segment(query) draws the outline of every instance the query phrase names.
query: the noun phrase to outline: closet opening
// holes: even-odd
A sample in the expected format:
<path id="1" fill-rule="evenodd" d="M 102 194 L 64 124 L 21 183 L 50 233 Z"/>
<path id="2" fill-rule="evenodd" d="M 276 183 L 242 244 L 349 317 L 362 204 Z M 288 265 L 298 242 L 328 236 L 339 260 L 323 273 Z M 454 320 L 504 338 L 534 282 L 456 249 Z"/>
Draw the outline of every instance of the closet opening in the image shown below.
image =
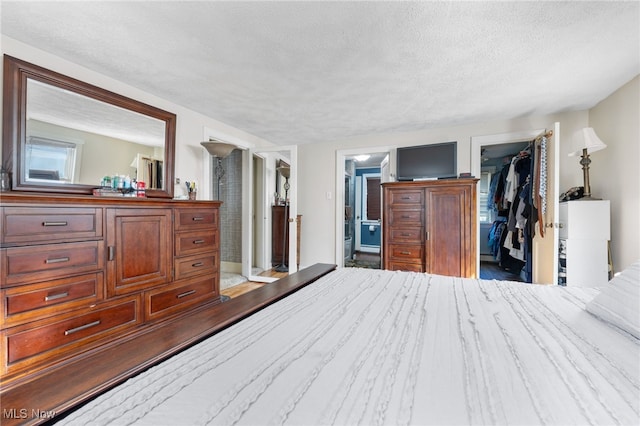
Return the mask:
<path id="1" fill-rule="evenodd" d="M 557 282 L 558 230 L 552 224 L 558 223 L 558 151 L 560 126 L 557 122 L 548 127 L 500 134 L 471 136 L 471 171 L 474 176 L 481 178 L 483 171 L 487 173 L 476 198 L 477 206 L 476 224 L 478 232 L 476 269 L 482 277 L 491 279 L 489 268 L 495 266 L 497 259 L 487 255 L 487 247 L 482 245 L 488 240 L 488 233 L 496 215 L 492 216 L 488 213 L 491 185 L 491 178 L 496 172 L 504 157 L 512 159 L 531 143 L 533 157 L 531 163 L 533 189 L 527 199 L 533 208 L 523 229 L 527 229 L 530 245 L 526 246 L 528 255 L 525 267 L 519 271 L 514 271 L 523 281 L 543 284 Z M 502 160 L 492 168 L 489 160 L 498 158 Z M 505 146 L 507 150 L 498 154 L 492 151 Z M 484 226 L 481 232 L 481 213 Z M 481 260 L 487 264 L 481 266 Z"/>
<path id="2" fill-rule="evenodd" d="M 531 150 L 532 140 L 488 145 L 483 145 L 480 149 L 479 214 L 479 232 L 480 278 L 528 282 L 532 282 L 531 266 L 532 262 L 531 237 L 525 220 L 530 208 L 527 199 L 533 172 Z"/>

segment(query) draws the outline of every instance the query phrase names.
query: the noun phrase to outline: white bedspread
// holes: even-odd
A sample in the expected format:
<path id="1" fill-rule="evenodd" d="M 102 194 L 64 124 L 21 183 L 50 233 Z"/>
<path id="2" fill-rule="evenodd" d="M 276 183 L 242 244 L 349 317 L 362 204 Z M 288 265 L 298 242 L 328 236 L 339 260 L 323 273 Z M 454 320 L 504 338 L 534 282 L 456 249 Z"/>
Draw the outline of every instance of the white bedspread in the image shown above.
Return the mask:
<path id="1" fill-rule="evenodd" d="M 583 310 L 597 290 L 454 278 L 413 273 L 345 268 L 334 272 L 290 296 L 104 394 L 62 420 L 63 424 L 105 424 L 186 425 L 190 424 L 247 425 L 285 424 L 306 425 L 337 424 L 391 425 L 456 424 L 640 424 L 640 348 L 638 340 Z"/>

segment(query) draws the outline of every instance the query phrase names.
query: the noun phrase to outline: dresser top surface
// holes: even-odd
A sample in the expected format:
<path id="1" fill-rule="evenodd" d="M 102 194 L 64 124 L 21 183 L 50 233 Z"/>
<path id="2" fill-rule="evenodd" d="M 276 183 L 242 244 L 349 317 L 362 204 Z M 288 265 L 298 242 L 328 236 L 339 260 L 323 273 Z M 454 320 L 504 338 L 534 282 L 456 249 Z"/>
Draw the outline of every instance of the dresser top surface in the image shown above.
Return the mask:
<path id="1" fill-rule="evenodd" d="M 220 201 L 207 201 L 201 200 L 197 201 L 142 197 L 111 197 L 79 195 L 68 195 L 41 193 L 13 192 L 4 192 L 0 194 L 0 206 L 14 205 L 26 206 L 34 204 L 42 205 L 61 206 L 80 206 L 84 207 L 91 206 L 100 207 L 104 206 L 127 207 L 204 207 L 211 208 L 218 207 L 223 203 Z"/>
<path id="2" fill-rule="evenodd" d="M 385 182 L 381 186 L 392 188 L 397 187 L 408 188 L 415 187 L 438 186 L 442 186 L 461 185 L 465 184 L 472 185 L 477 183 L 480 180 L 476 178 L 456 178 L 454 179 L 424 180 L 408 181 Z"/>

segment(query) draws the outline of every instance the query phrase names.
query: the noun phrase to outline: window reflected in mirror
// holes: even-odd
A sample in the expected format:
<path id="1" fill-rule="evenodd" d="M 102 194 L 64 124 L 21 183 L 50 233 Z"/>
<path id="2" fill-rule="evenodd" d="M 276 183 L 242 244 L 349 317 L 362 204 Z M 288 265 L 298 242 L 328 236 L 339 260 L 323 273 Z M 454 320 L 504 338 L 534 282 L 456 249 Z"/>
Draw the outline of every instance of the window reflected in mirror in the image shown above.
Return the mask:
<path id="1" fill-rule="evenodd" d="M 79 159 L 82 145 L 78 143 L 65 142 L 35 137 L 28 137 L 25 151 L 25 170 L 27 174 L 26 181 L 57 181 L 63 183 L 75 183 L 75 177 L 79 174 L 80 164 Z"/>

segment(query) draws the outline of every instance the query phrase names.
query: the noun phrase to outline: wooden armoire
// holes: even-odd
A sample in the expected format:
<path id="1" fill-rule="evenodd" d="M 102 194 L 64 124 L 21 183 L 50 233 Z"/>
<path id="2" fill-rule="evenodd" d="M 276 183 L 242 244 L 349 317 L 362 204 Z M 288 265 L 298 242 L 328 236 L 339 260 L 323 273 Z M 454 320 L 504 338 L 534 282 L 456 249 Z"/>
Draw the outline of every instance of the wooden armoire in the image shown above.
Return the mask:
<path id="1" fill-rule="evenodd" d="M 284 240 L 284 228 L 290 220 L 289 209 L 286 209 L 286 217 L 285 214 L 285 206 L 272 206 L 272 266 L 282 265 L 284 258 L 284 265 L 288 266 L 289 262 L 289 245 Z M 299 268 L 300 262 L 300 249 L 301 227 L 302 215 L 297 215 L 296 219 L 297 231 L 296 254 L 296 263 Z"/>
<path id="2" fill-rule="evenodd" d="M 476 226 L 476 195 L 477 179 L 452 179 L 428 181 L 390 182 L 383 184 L 383 222 L 382 260 L 384 269 L 423 272 L 443 275 L 465 277 L 477 277 L 476 266 L 477 237 Z"/>

